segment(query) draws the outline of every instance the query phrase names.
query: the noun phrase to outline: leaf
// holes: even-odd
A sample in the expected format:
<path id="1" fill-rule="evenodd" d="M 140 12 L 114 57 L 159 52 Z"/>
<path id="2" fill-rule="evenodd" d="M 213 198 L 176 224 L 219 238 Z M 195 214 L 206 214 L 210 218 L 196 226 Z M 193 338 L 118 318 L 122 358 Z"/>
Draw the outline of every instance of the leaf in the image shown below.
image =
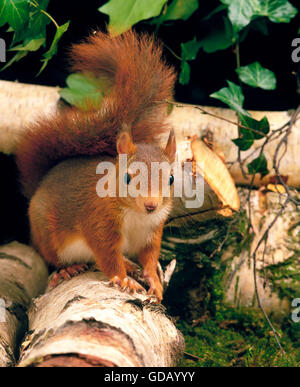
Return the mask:
<path id="1" fill-rule="evenodd" d="M 258 87 L 267 90 L 272 90 L 276 89 L 276 79 L 275 74 L 271 71 L 261 66 L 260 62 L 255 62 L 249 65 L 241 67 L 235 71 L 239 74 L 239 79 L 246 84 L 254 87 Z"/>
<path id="2" fill-rule="evenodd" d="M 36 51 L 44 44 L 46 39 L 44 38 L 41 38 L 37 39 L 33 39 L 22 45 L 19 45 L 9 49 L 9 51 Z"/>
<path id="3" fill-rule="evenodd" d="M 279 23 L 289 23 L 292 18 L 297 14 L 298 10 L 292 6 L 290 2 L 285 0 L 272 0 L 274 1 L 266 0 L 260 0 L 259 3 L 260 7 L 257 15 L 261 16 L 265 16 L 269 18 L 272 22 Z"/>
<path id="4" fill-rule="evenodd" d="M 189 63 L 186 61 L 190 60 L 194 60 L 196 57 L 200 47 L 201 47 L 201 43 L 197 42 L 196 37 L 194 37 L 194 39 L 190 41 L 183 43 L 181 43 L 181 59 L 182 57 L 181 66 L 181 70 L 180 74 L 179 79 L 180 84 L 185 85 L 189 83 L 190 77 L 190 71 L 191 71 Z"/>
<path id="5" fill-rule="evenodd" d="M 182 60 L 181 65 L 181 70 L 180 74 L 179 79 L 180 84 L 185 85 L 189 83 L 190 77 L 190 66 L 188 62 L 184 60 Z"/>
<path id="6" fill-rule="evenodd" d="M 254 18 L 261 17 L 266 17 L 273 22 L 278 23 L 287 23 L 298 13 L 297 9 L 290 4 L 288 0 L 221 0 L 222 3 L 228 5 L 228 16 L 233 26 L 234 31 L 236 34 L 242 29 L 248 25 Z"/>
<path id="7" fill-rule="evenodd" d="M 182 19 L 182 20 L 186 20 L 198 9 L 199 3 L 198 5 L 198 0 L 173 0 L 171 4 L 167 7 L 166 11 L 160 18 L 160 22 L 164 22 L 166 21 Z"/>
<path id="8" fill-rule="evenodd" d="M 29 51 L 19 51 L 5 64 L 6 65 L 2 67 L 0 71 L 2 71 L 4 70 L 13 64 L 13 63 L 18 61 L 27 55 Z"/>
<path id="9" fill-rule="evenodd" d="M 183 43 L 181 43 L 181 56 L 183 60 L 194 60 L 196 57 L 199 50 L 201 46 L 201 43 L 196 40 L 196 37 L 194 37 L 194 39 L 190 41 Z"/>
<path id="10" fill-rule="evenodd" d="M 254 129 L 252 132 L 253 138 L 256 139 L 254 140 L 263 138 L 265 135 L 269 133 L 270 128 L 268 120 L 266 116 L 265 116 L 259 121 L 254 119 L 250 116 L 246 116 L 239 113 L 239 117 L 241 124 L 249 128 Z M 241 132 L 242 130 L 246 130 L 248 129 L 241 128 Z M 259 133 L 257 132 L 261 132 L 261 134 Z"/>
<path id="11" fill-rule="evenodd" d="M 104 5 L 97 9 L 103 13 L 109 15 L 109 22 L 108 29 L 111 35 L 117 35 L 128 30 L 132 26 L 142 20 L 145 20 L 159 15 L 162 9 L 163 5 L 167 3 L 167 0 L 152 0 L 150 3 L 149 0 L 110 0 Z"/>
<path id="12" fill-rule="evenodd" d="M 201 20 L 205 21 L 208 20 L 213 16 L 218 13 L 223 11 L 223 10 L 227 9 L 227 6 L 222 4 L 221 4 L 212 11 L 206 16 Z"/>
<path id="13" fill-rule="evenodd" d="M 22 30 L 27 23 L 29 19 L 29 2 L 26 0 L 2 0 L 0 7 L 0 26 L 5 24 L 7 22 L 15 30 Z"/>
<path id="14" fill-rule="evenodd" d="M 255 10 L 258 5 L 258 0 L 231 0 L 228 11 L 228 16 L 233 26 L 234 33 L 237 33 L 243 28 L 249 24 L 253 16 L 254 16 Z"/>
<path id="15" fill-rule="evenodd" d="M 33 9 L 33 12 L 31 13 L 29 22 L 28 27 L 26 32 L 26 36 L 46 35 L 46 25 L 50 23 L 51 21 L 49 17 L 43 13 L 42 14 L 41 10 L 45 11 L 47 9 L 49 2 L 49 0 L 40 0 L 39 3 L 38 7 Z"/>
<path id="16" fill-rule="evenodd" d="M 254 142 L 254 138 L 253 133 L 249 130 L 242 128 L 240 130 L 242 136 L 236 139 L 231 140 L 239 147 L 239 149 L 242 151 L 248 150 L 253 144 Z"/>
<path id="17" fill-rule="evenodd" d="M 6 6 L 7 0 L 2 0 L 2 2 L 0 2 L 0 27 L 1 27 L 7 23 L 7 18 L 6 9 L 7 11 Z"/>
<path id="18" fill-rule="evenodd" d="M 227 81 L 228 87 L 223 88 L 216 92 L 211 94 L 210 97 L 215 98 L 220 100 L 226 104 L 231 108 L 236 111 L 241 113 L 244 115 L 249 115 L 249 113 L 243 109 L 244 96 L 240 86 L 237 85 L 229 81 Z"/>
<path id="19" fill-rule="evenodd" d="M 42 59 L 43 64 L 38 74 L 36 75 L 39 75 L 44 69 L 48 63 L 51 58 L 56 54 L 57 50 L 57 45 L 62 36 L 67 30 L 69 26 L 70 22 L 69 20 L 68 22 L 57 28 L 54 38 L 51 45 L 49 49 L 46 53 L 43 54 L 43 58 L 45 59 Z"/>
<path id="20" fill-rule="evenodd" d="M 103 83 L 101 86 L 99 80 L 82 74 L 75 73 L 70 75 L 69 76 L 66 81 L 68 87 L 61 89 L 59 92 L 62 98 L 66 100 L 70 104 L 83 109 L 88 106 L 92 106 L 99 107 L 100 102 L 101 102 L 104 90 L 106 91 L 107 84 Z"/>
<path id="21" fill-rule="evenodd" d="M 263 153 L 261 155 L 252 161 L 248 164 L 247 165 L 248 169 L 248 173 L 251 175 L 258 173 L 260 173 L 262 177 L 268 174 L 269 172 L 267 166 L 267 161 Z"/>
<path id="22" fill-rule="evenodd" d="M 200 42 L 204 51 L 208 53 L 215 52 L 219 50 L 223 50 L 231 46 L 234 42 L 234 38 L 233 33 L 232 26 L 228 18 L 223 17 L 223 23 L 218 25 L 203 39 Z"/>

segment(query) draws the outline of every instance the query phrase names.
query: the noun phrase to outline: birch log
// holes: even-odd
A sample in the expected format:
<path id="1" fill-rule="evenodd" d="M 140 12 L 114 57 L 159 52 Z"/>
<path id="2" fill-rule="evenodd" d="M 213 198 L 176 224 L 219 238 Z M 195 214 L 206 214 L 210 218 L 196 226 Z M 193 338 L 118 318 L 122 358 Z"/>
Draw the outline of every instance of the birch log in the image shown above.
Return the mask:
<path id="1" fill-rule="evenodd" d="M 279 318 L 288 314 L 290 311 L 292 299 L 300 296 L 300 256 L 299 252 L 300 240 L 300 212 L 295 210 L 295 205 L 289 203 L 268 233 L 266 249 L 263 242 L 259 248 L 256 255 L 257 279 L 258 292 L 261 303 L 267 313 L 271 313 Z M 253 269 L 253 259 L 249 260 L 249 251 L 244 251 L 238 256 L 234 256 L 232 247 L 223 252 L 222 260 L 227 263 L 227 271 L 224 282 L 225 294 L 225 300 L 235 306 L 257 306 L 255 291 Z M 282 207 L 286 196 L 273 192 L 262 193 L 253 190 L 250 197 L 251 213 L 251 219 L 255 235 L 251 246 L 250 255 L 266 230 Z M 246 189 L 238 190 L 243 204 L 248 199 L 248 193 Z M 297 197 L 300 201 L 300 193 L 296 193 Z M 243 208 L 248 209 L 248 205 L 243 205 Z"/>
<path id="2" fill-rule="evenodd" d="M 197 137 L 188 137 L 179 126 L 176 130 L 177 152 L 177 160 L 182 164 L 186 162 L 194 163 L 194 168 L 192 176 L 194 192 L 196 176 L 200 182 L 201 190 L 200 194 L 201 199 L 196 206 L 188 208 L 186 204 L 195 198 L 182 195 L 175 199 L 174 210 L 169 219 L 169 225 L 176 226 L 182 226 L 182 218 L 187 216 L 193 220 L 201 221 L 218 216 L 229 216 L 239 209 L 239 199 L 234 182 L 225 165 L 216 152 L 214 152 Z M 17 139 L 26 129 L 27 125 L 34 121 L 41 114 L 51 114 L 57 109 L 59 97 L 57 88 L 29 85 L 0 81 L 0 151 L 9 154 L 14 152 Z M 163 137 L 162 142 L 167 141 Z"/>
<path id="3" fill-rule="evenodd" d="M 131 295 L 126 292 L 121 292 L 108 284 L 108 280 L 99 272 L 87 272 L 62 283 L 35 300 L 29 311 L 29 332 L 24 341 L 21 348 L 20 367 L 62 366 L 66 367 L 75 366 L 132 366 L 136 367 L 147 366 L 175 366 L 183 355 L 184 345 L 184 339 L 165 312 L 161 305 L 149 303 L 147 296 L 140 294 Z"/>
<path id="4" fill-rule="evenodd" d="M 26 129 L 26 125 L 34 120 L 41 114 L 49 114 L 57 108 L 59 99 L 58 88 L 24 84 L 14 82 L 0 81 L 0 151 L 9 154 L 13 154 L 18 136 Z M 200 138 L 208 132 L 212 133 L 214 146 L 222 153 L 227 163 L 234 163 L 229 170 L 234 179 L 235 183 L 249 184 L 250 179 L 246 179 L 242 176 L 237 158 L 237 147 L 233 145 L 231 140 L 238 137 L 237 126 L 221 119 L 222 118 L 235 122 L 237 121 L 235 112 L 229 109 L 199 106 L 203 109 L 221 118 L 212 117 L 208 114 L 204 114 L 197 108 L 187 105 L 183 107 L 174 107 L 168 119 L 176 133 L 177 144 L 194 136 Z M 289 149 L 282 159 L 280 166 L 280 173 L 288 178 L 287 184 L 293 187 L 300 188 L 300 160 L 298 156 L 300 144 L 300 120 L 296 120 L 289 137 Z M 251 111 L 253 118 L 259 120 L 266 116 L 270 123 L 270 130 L 277 129 L 287 123 L 291 118 L 293 111 Z M 270 142 L 265 148 L 264 152 L 270 169 L 272 159 L 279 139 Z M 242 152 L 241 160 L 247 157 L 254 148 L 260 147 L 262 140 L 257 140 L 250 150 Z M 253 184 L 261 185 L 257 177 Z M 257 156 L 255 154 L 247 160 L 250 161 Z"/>
<path id="5" fill-rule="evenodd" d="M 27 329 L 27 316 L 26 312 L 32 298 L 38 296 L 45 288 L 47 283 L 48 273 L 45 265 L 43 261 L 35 251 L 30 247 L 17 242 L 13 242 L 0 247 L 0 367 L 6 367 L 14 365 L 15 361 L 15 355 L 18 352 L 17 345 Z"/>

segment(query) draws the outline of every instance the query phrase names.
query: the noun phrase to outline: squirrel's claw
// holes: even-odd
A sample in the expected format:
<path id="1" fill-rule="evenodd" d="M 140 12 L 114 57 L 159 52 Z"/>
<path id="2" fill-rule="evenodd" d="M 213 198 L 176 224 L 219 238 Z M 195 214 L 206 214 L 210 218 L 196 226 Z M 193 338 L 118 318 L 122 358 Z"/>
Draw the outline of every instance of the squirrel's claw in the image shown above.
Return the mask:
<path id="1" fill-rule="evenodd" d="M 115 276 L 110 280 L 109 285 L 113 286 L 116 285 L 120 288 L 121 291 L 127 291 L 132 294 L 136 293 L 134 292 L 143 293 L 141 292 L 145 293 L 146 292 L 144 288 L 134 280 L 127 277 L 126 277 L 122 280 L 117 276 Z"/>
<path id="2" fill-rule="evenodd" d="M 156 297 L 158 303 L 161 303 L 163 296 L 163 288 L 158 278 L 156 279 L 152 276 L 144 272 L 144 276 L 145 278 L 148 282 L 150 287 L 149 288 L 147 293 L 148 295 L 152 295 Z"/>
<path id="3" fill-rule="evenodd" d="M 87 270 L 88 270 L 88 265 L 83 263 L 81 264 L 76 264 L 66 267 L 59 269 L 53 276 L 48 285 L 51 289 L 56 287 L 61 280 L 70 280 L 71 278 L 76 276 L 82 273 Z"/>

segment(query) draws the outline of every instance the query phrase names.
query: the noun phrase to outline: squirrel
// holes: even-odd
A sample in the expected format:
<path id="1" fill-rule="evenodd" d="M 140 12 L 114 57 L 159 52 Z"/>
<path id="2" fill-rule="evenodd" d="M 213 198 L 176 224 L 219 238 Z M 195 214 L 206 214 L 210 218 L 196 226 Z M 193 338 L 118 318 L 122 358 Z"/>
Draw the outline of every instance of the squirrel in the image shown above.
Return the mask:
<path id="1" fill-rule="evenodd" d="M 172 195 L 166 196 L 162 194 L 162 181 L 155 195 L 148 190 L 146 195 L 121 197 L 118 192 L 115 197 L 99 197 L 96 191 L 97 181 L 106 174 L 96 175 L 96 169 L 100 162 L 112 162 L 117 171 L 117 186 L 120 179 L 125 179 L 125 183 L 129 186 L 136 174 L 130 172 L 130 166 L 136 161 L 145 163 L 150 168 L 152 162 L 167 162 L 171 164 L 175 159 L 176 145 L 174 133 L 165 122 L 167 100 L 172 99 L 176 73 L 162 58 L 162 47 L 148 34 L 137 35 L 133 30 L 114 37 L 99 31 L 80 43 L 73 45 L 70 50 L 71 66 L 73 71 L 91 75 L 101 82 L 109 85 L 109 91 L 104 96 L 98 109 L 93 108 L 82 110 L 70 107 L 57 112 L 53 116 L 41 118 L 30 126 L 17 145 L 16 159 L 25 196 L 29 199 L 29 219 L 32 244 L 49 264 L 61 270 L 63 277 L 70 277 L 84 270 L 88 262 L 95 262 L 98 268 L 109 278 L 110 282 L 130 292 L 141 291 L 143 287 L 126 276 L 131 269 L 124 256 L 136 257 L 143 268 L 143 274 L 149 285 L 148 294 L 154 295 L 161 302 L 163 289 L 157 273 L 163 227 L 172 206 Z M 119 178 L 121 155 L 127 157 L 127 172 Z M 162 133 L 170 133 L 165 148 L 158 146 Z M 172 185 L 174 178 L 170 172 L 168 184 Z"/>

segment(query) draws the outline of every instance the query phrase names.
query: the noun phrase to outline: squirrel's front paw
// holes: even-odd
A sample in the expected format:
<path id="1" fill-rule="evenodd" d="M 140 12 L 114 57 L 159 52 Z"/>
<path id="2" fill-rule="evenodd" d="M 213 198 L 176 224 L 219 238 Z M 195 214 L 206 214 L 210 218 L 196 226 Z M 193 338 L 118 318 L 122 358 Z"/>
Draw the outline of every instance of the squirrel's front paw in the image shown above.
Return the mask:
<path id="1" fill-rule="evenodd" d="M 146 292 L 144 288 L 134 280 L 127 277 L 123 277 L 125 278 L 122 280 L 117 276 L 115 276 L 110 280 L 109 284 L 112 286 L 117 285 L 120 289 L 122 291 L 127 291 L 132 294 L 136 292 L 140 293 L 144 293 Z"/>
<path id="2" fill-rule="evenodd" d="M 145 278 L 148 282 L 150 287 L 147 293 L 150 295 L 154 295 L 157 299 L 158 303 L 161 303 L 163 296 L 163 287 L 157 275 L 152 275 L 148 274 L 145 270 L 144 275 Z"/>

